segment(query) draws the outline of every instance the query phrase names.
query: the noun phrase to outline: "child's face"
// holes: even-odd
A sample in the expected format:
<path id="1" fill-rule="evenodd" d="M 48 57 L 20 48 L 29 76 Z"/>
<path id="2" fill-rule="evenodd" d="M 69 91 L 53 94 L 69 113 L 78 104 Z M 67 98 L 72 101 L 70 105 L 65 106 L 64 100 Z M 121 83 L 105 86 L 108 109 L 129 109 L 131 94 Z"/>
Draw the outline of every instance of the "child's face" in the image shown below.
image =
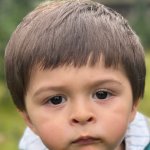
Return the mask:
<path id="1" fill-rule="evenodd" d="M 100 62 L 93 67 L 87 66 L 79 68 L 75 68 L 70 66 L 57 68 L 53 70 L 48 69 L 44 70 L 35 69 L 31 75 L 31 78 L 26 97 L 26 104 L 27 112 L 23 113 L 28 125 L 32 128 L 32 130 L 40 136 L 44 143 L 49 149 L 56 150 L 112 150 L 116 149 L 123 139 L 125 133 L 129 123 L 133 120 L 136 110 L 136 105 L 133 103 L 131 86 L 124 72 L 120 69 L 116 70 L 112 68 L 105 68 L 102 62 Z"/>

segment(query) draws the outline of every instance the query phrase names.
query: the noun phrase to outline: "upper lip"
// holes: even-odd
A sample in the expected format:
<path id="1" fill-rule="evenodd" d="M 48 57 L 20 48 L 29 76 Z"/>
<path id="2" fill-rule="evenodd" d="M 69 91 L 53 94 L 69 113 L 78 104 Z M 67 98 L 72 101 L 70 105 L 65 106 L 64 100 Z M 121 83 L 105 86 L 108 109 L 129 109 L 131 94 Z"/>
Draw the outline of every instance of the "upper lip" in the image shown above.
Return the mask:
<path id="1" fill-rule="evenodd" d="M 72 143 L 77 144 L 89 144 L 97 142 L 100 140 L 99 138 L 90 136 L 82 136 L 78 138 L 73 141 Z"/>

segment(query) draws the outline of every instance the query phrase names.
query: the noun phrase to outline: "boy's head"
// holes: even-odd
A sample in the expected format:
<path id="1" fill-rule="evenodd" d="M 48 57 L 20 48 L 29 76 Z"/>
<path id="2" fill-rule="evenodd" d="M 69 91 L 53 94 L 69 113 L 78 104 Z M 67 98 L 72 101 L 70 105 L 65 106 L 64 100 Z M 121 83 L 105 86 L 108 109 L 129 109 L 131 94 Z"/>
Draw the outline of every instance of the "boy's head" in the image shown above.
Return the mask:
<path id="1" fill-rule="evenodd" d="M 123 146 L 122 142 L 128 125 L 133 120 L 136 110 L 137 101 L 144 95 L 145 72 L 146 74 L 143 49 L 137 36 L 132 30 L 125 19 L 113 10 L 102 5 L 94 2 L 82 0 L 72 1 L 52 2 L 40 6 L 24 18 L 24 19 L 13 34 L 7 46 L 5 56 L 6 77 L 8 86 L 15 104 L 21 111 L 31 129 L 40 136 L 44 143 L 48 148 L 56 150 L 63 149 L 68 150 L 86 148 L 86 149 L 117 150 Z"/>
<path id="2" fill-rule="evenodd" d="M 55 68 L 65 65 L 72 65 L 75 67 L 80 67 L 86 65 L 89 60 L 91 66 L 95 65 L 103 55 L 106 67 L 116 67 L 120 64 L 124 70 L 131 84 L 133 95 L 133 100 L 136 101 L 139 97 L 143 96 L 144 91 L 145 69 L 143 49 L 136 34 L 132 31 L 127 22 L 122 16 L 111 9 L 100 4 L 84 0 L 83 1 L 53 2 L 42 5 L 26 16 L 13 34 L 7 46 L 5 55 L 6 77 L 9 89 L 16 105 L 21 110 L 25 110 L 25 103 L 24 101 L 30 79 L 30 74 L 34 66 L 40 64 L 42 69 Z"/>

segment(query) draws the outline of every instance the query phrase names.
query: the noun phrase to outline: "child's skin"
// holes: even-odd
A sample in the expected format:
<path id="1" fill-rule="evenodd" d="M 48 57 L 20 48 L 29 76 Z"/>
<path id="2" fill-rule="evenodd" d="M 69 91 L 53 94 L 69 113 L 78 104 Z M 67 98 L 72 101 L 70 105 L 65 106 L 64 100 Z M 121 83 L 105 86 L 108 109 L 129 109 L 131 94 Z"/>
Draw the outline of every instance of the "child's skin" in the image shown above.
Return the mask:
<path id="1" fill-rule="evenodd" d="M 26 107 L 26 111 L 21 112 L 30 128 L 39 135 L 46 146 L 51 150 L 116 150 L 125 149 L 122 143 L 125 133 L 129 124 L 134 118 L 136 111 L 138 99 L 135 104 L 133 102 L 131 85 L 124 71 L 120 65 L 117 69 L 111 68 L 105 68 L 102 57 L 101 57 L 100 61 L 92 67 L 88 65 L 77 68 L 71 66 L 65 66 L 53 69 L 45 69 L 47 70 L 40 69 L 40 65 L 35 67 L 32 72 L 25 99 Z"/>

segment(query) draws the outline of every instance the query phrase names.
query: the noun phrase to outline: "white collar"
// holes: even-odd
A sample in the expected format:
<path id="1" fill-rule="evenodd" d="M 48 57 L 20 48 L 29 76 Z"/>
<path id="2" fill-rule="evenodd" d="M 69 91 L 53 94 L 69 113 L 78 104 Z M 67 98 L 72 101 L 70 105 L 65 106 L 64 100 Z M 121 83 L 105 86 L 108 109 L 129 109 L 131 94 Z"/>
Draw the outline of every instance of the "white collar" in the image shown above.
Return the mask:
<path id="1" fill-rule="evenodd" d="M 125 136 L 126 150 L 144 150 L 145 147 L 149 144 L 150 140 L 150 128 L 148 126 L 148 118 L 147 118 L 143 115 L 141 113 L 137 113 L 134 120 L 133 121 L 129 126 L 128 128 Z"/>

